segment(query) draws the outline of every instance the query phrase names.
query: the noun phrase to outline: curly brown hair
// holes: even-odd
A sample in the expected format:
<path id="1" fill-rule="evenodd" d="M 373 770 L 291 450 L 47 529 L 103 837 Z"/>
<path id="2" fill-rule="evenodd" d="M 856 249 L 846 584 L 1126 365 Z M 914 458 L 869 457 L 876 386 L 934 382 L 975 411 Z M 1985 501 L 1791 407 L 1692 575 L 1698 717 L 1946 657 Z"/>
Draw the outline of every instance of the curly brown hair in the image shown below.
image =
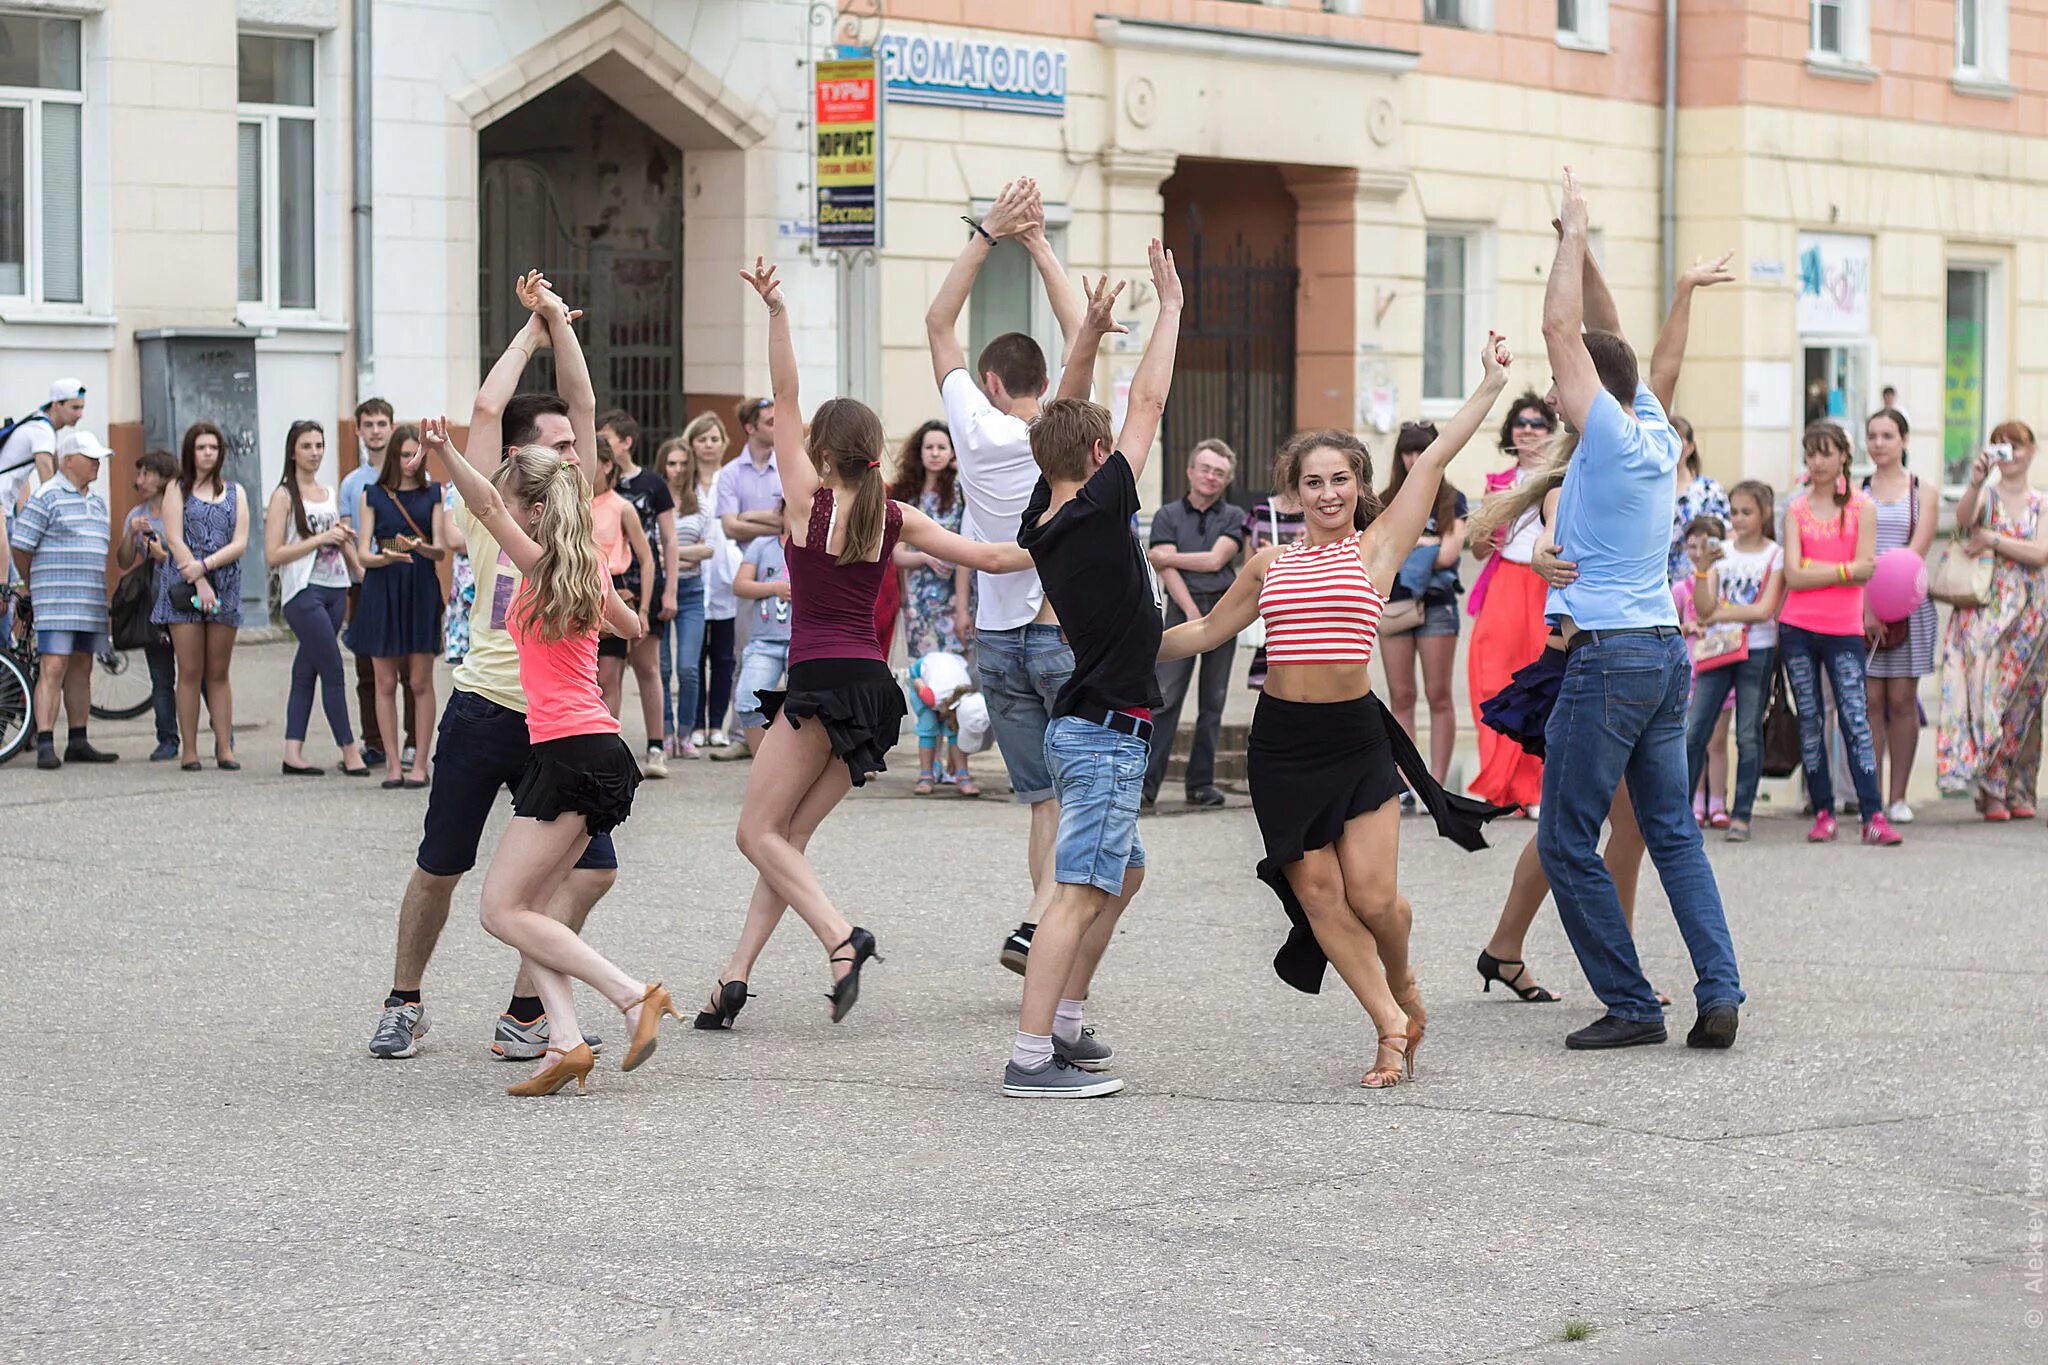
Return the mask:
<path id="1" fill-rule="evenodd" d="M 1316 450 L 1327 448 L 1346 456 L 1359 489 L 1358 501 L 1354 515 L 1354 526 L 1361 530 L 1370 526 L 1384 508 L 1372 485 L 1372 463 L 1369 447 L 1350 431 L 1332 428 L 1299 433 L 1282 446 L 1275 459 L 1276 485 L 1300 498 L 1299 485 L 1305 459 Z"/>

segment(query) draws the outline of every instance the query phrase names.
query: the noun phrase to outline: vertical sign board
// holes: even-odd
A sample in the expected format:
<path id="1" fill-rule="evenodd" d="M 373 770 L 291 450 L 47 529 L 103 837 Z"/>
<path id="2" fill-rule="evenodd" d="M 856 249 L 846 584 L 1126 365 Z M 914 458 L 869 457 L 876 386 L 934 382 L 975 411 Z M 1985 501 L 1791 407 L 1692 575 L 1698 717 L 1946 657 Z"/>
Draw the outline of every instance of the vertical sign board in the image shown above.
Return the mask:
<path id="1" fill-rule="evenodd" d="M 882 244 L 883 197 L 881 183 L 881 111 L 877 60 L 871 52 L 855 57 L 820 61 L 815 68 L 815 118 L 814 181 L 816 188 L 816 243 L 819 248 L 879 248 Z"/>

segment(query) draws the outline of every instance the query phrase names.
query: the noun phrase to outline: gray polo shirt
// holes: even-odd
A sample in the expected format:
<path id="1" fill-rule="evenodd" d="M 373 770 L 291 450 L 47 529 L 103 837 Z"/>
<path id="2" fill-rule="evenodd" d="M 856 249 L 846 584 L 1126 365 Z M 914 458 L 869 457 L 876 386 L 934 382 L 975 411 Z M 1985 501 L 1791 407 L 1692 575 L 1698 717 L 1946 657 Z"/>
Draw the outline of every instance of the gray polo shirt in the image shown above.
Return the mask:
<path id="1" fill-rule="evenodd" d="M 1149 546 L 1170 545 L 1180 552 L 1201 553 L 1210 550 L 1225 535 L 1242 544 L 1242 534 L 1247 515 L 1244 509 L 1221 499 L 1206 510 L 1198 510 L 1184 497 L 1160 508 L 1151 519 Z M 1233 562 L 1214 572 L 1180 571 L 1190 592 L 1198 596 L 1219 596 L 1228 590 L 1236 578 L 1236 568 Z"/>

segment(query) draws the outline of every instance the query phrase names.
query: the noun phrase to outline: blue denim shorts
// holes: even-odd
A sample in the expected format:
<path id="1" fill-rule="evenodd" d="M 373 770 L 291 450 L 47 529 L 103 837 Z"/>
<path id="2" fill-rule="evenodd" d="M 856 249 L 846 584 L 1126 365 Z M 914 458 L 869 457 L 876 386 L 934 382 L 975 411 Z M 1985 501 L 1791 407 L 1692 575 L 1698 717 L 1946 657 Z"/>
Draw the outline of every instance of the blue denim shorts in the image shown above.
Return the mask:
<path id="1" fill-rule="evenodd" d="M 1017 802 L 1036 805 L 1054 795 L 1054 779 L 1047 766 L 1047 740 L 1052 706 L 1074 670 L 1074 654 L 1056 625 L 1030 624 L 1013 630 L 979 632 L 975 640 L 975 662 L 990 715 L 994 739 L 1001 752 Z"/>
<path id="2" fill-rule="evenodd" d="M 1060 806 L 1056 851 L 1056 880 L 1062 884 L 1091 885 L 1114 896 L 1121 893 L 1127 869 L 1145 866 L 1146 856 L 1138 830 L 1138 812 L 1150 747 L 1145 741 L 1070 715 L 1054 719 L 1045 730 L 1044 756 Z"/>
<path id="3" fill-rule="evenodd" d="M 102 632 L 37 629 L 36 636 L 38 653 L 44 655 L 97 654 L 107 643 L 107 636 Z"/>
<path id="4" fill-rule="evenodd" d="M 764 690 L 774 690 L 780 685 L 786 672 L 790 640 L 754 638 L 747 641 L 740 660 L 734 697 L 734 714 L 743 730 L 765 728 L 767 719 L 760 706 L 759 693 Z"/>

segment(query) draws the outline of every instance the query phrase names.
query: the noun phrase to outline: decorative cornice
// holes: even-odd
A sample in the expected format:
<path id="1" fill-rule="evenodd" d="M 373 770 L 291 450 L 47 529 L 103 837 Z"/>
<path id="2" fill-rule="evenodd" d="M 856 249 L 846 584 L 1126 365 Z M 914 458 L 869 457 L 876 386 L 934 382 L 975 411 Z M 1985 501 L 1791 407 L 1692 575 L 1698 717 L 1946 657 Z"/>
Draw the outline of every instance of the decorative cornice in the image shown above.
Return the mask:
<path id="1" fill-rule="evenodd" d="M 1416 69 L 1419 53 L 1342 39 L 1260 31 L 1229 26 L 1162 21 L 1098 14 L 1095 18 L 1097 40 L 1107 47 L 1187 53 L 1218 58 L 1275 61 L 1296 65 L 1397 75 Z"/>

